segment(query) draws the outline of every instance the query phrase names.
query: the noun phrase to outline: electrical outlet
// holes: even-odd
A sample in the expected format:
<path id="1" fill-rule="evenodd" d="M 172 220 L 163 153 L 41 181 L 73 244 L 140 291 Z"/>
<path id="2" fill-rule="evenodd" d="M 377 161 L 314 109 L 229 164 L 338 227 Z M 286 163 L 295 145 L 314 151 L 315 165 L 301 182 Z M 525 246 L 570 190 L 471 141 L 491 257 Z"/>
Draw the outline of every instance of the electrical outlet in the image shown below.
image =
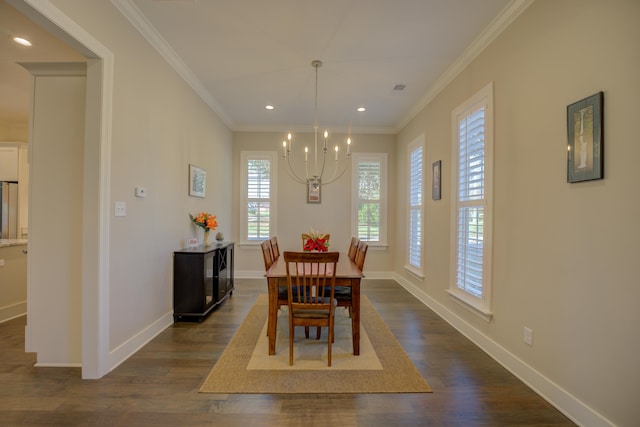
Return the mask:
<path id="1" fill-rule="evenodd" d="M 532 346 L 533 344 L 533 330 L 527 327 L 524 327 L 524 342 L 529 345 Z"/>

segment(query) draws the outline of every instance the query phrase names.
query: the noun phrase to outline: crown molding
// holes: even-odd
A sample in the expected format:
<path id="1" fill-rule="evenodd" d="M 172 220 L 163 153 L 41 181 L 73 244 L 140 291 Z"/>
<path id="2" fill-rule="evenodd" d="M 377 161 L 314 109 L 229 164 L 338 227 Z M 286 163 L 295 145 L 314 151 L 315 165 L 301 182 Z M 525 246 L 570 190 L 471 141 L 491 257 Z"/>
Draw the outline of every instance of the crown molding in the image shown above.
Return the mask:
<path id="1" fill-rule="evenodd" d="M 169 64 L 218 116 L 230 129 L 234 129 L 234 123 L 196 75 L 191 71 L 181 58 L 166 41 L 155 28 L 143 15 L 131 0 L 111 0 L 112 4 L 119 10 L 122 15 L 126 17 L 133 26 Z"/>
<path id="2" fill-rule="evenodd" d="M 470 44 L 459 58 L 446 70 L 429 90 L 409 112 L 403 120 L 398 125 L 395 129 L 396 133 L 400 132 L 403 128 L 425 108 L 443 90 L 476 58 L 528 7 L 532 4 L 534 0 L 512 0 Z"/>

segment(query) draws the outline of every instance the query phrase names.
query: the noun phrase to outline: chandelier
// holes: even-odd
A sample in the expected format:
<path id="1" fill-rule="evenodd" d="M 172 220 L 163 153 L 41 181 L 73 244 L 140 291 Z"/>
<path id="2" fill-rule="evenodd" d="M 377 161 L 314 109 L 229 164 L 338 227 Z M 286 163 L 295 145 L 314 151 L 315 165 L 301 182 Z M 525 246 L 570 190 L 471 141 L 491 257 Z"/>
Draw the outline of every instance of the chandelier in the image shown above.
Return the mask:
<path id="1" fill-rule="evenodd" d="M 283 157 L 287 162 L 289 175 L 294 181 L 317 188 L 322 184 L 329 184 L 334 182 L 340 178 L 346 171 L 350 157 L 350 149 L 351 139 L 347 138 L 344 159 L 341 160 L 339 154 L 339 146 L 335 145 L 334 150 L 335 154 L 334 158 L 335 164 L 333 173 L 331 177 L 326 179 L 323 178 L 327 159 L 328 150 L 327 146 L 328 140 L 328 131 L 325 130 L 321 149 L 321 153 L 319 156 L 318 131 L 318 68 L 322 66 L 322 61 L 314 59 L 311 63 L 315 70 L 315 109 L 313 129 L 314 129 L 314 147 L 312 163 L 312 169 L 310 172 L 309 155 L 309 147 L 305 146 L 304 151 L 304 165 L 305 173 L 304 177 L 297 173 L 291 163 L 293 138 L 292 133 L 288 132 L 287 139 L 282 142 L 283 148 Z"/>

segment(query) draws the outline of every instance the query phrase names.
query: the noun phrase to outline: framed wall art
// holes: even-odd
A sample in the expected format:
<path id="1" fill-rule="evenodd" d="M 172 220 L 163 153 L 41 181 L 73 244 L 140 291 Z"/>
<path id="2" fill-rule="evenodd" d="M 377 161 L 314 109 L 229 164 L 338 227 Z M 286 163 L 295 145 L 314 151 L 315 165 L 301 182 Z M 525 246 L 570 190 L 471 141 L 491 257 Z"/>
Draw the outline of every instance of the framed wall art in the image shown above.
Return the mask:
<path id="1" fill-rule="evenodd" d="M 441 159 L 432 164 L 432 200 L 441 200 Z"/>
<path id="2" fill-rule="evenodd" d="M 206 194 L 206 171 L 194 165 L 190 164 L 189 167 L 189 195 L 191 196 L 200 197 L 204 198 Z"/>
<path id="3" fill-rule="evenodd" d="M 567 182 L 571 183 L 575 182 L 604 179 L 603 97 L 603 92 L 599 92 L 591 96 L 567 106 L 568 155 L 567 160 Z"/>
<path id="4" fill-rule="evenodd" d="M 321 184 L 319 179 L 317 180 L 307 180 L 307 203 L 321 203 Z"/>

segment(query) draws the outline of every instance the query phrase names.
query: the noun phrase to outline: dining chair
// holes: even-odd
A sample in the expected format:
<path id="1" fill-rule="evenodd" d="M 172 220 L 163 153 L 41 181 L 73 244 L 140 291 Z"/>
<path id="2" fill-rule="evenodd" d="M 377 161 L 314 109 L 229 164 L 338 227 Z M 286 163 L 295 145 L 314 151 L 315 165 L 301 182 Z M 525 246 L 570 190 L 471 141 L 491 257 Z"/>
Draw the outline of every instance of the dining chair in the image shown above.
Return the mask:
<path id="1" fill-rule="evenodd" d="M 356 254 L 355 261 L 354 261 L 360 271 L 363 271 L 366 256 L 368 249 L 368 243 L 363 241 L 359 242 L 358 247 Z"/>
<path id="2" fill-rule="evenodd" d="M 268 271 L 269 269 L 275 261 L 275 258 L 273 258 L 273 249 L 272 241 L 273 240 L 269 239 L 261 242 L 261 248 L 265 267 L 265 271 Z M 278 286 L 278 308 L 288 305 L 287 291 L 286 287 Z M 309 332 L 308 327 L 305 331 L 308 338 Z"/>
<path id="3" fill-rule="evenodd" d="M 332 344 L 334 340 L 334 328 L 335 310 L 337 303 L 334 297 L 335 282 L 339 252 L 291 252 L 285 251 L 283 255 L 286 266 L 289 320 L 289 365 L 293 365 L 293 348 L 295 326 L 304 326 L 306 331 L 310 326 L 323 327 L 328 327 L 328 366 L 332 365 Z"/>
<path id="4" fill-rule="evenodd" d="M 273 255 L 272 252 L 272 246 L 270 240 L 265 240 L 260 244 L 261 248 L 265 267 L 265 271 L 269 270 L 274 261 Z"/>
<path id="5" fill-rule="evenodd" d="M 278 240 L 277 236 L 272 236 L 270 239 L 272 255 L 274 261 L 279 258 L 280 254 Z"/>
<path id="6" fill-rule="evenodd" d="M 348 256 L 351 260 L 351 261 L 355 262 L 355 258 L 358 247 L 359 241 L 360 240 L 356 237 L 352 237 L 351 240 L 348 252 Z"/>

